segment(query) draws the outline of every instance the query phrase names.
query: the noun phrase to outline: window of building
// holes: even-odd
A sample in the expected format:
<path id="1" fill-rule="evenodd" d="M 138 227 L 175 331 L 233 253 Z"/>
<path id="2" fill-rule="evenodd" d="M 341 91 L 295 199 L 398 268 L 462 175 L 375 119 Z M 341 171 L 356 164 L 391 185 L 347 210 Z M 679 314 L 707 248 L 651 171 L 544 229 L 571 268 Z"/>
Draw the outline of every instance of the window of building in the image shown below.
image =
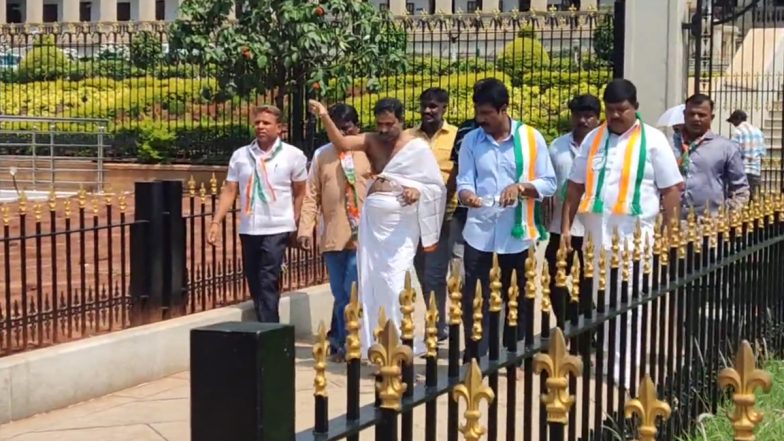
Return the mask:
<path id="1" fill-rule="evenodd" d="M 531 5 L 531 0 L 518 0 L 518 10 L 521 11 L 525 12 L 526 11 L 530 11 Z"/>
<path id="2" fill-rule="evenodd" d="M 12 4 L 6 4 L 6 19 L 8 23 L 23 23 L 22 16 L 21 5 L 17 3 Z"/>
<path id="3" fill-rule="evenodd" d="M 409 15 L 413 15 L 414 13 L 415 4 L 413 3 L 407 2 L 406 4 L 406 8 L 407 12 Z"/>
<path id="4" fill-rule="evenodd" d="M 80 2 L 79 19 L 80 22 L 88 22 L 92 20 L 92 14 L 91 10 L 92 2 Z"/>
<path id="5" fill-rule="evenodd" d="M 389 4 L 387 3 L 381 3 L 383 4 L 379 4 L 379 10 L 382 11 L 388 11 L 389 9 Z"/>
<path id="6" fill-rule="evenodd" d="M 131 2 L 118 2 L 117 5 L 117 21 L 131 21 Z"/>
<path id="7" fill-rule="evenodd" d="M 155 7 L 155 18 L 157 21 L 161 21 L 165 20 L 165 1 L 163 0 L 156 0 Z"/>
<path id="8" fill-rule="evenodd" d="M 43 22 L 48 23 L 57 22 L 59 17 L 58 16 L 58 4 L 44 4 L 42 14 L 43 12 Z"/>
<path id="9" fill-rule="evenodd" d="M 477 2 L 475 1 L 468 1 L 467 4 L 467 12 L 472 13 L 476 11 L 477 6 Z"/>
<path id="10" fill-rule="evenodd" d="M 773 2 L 775 7 L 784 7 L 784 0 L 774 0 L 774 2 Z"/>

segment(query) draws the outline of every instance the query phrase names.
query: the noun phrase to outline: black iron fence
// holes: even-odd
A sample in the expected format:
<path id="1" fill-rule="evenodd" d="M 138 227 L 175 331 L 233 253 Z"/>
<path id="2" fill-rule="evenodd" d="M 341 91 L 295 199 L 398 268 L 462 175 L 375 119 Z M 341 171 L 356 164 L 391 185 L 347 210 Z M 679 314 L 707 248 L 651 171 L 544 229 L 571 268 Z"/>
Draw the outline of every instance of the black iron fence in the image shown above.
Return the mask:
<path id="1" fill-rule="evenodd" d="M 490 274 L 489 302 L 464 298 L 458 278 L 450 280 L 449 335 L 447 354 L 438 349 L 435 304 L 431 304 L 425 316 L 426 361 L 415 364 L 412 352 L 414 336 L 414 292 L 407 288 L 400 297 L 402 315 L 400 331 L 391 320 L 378 324 L 375 343 L 366 354 L 375 369 L 362 373 L 359 334 L 361 307 L 355 293 L 347 310 L 347 365 L 327 365 L 323 324 L 313 350 L 313 426 L 295 434 L 296 379 L 293 328 L 281 325 L 223 324 L 192 332 L 192 439 L 196 441 L 226 437 L 236 440 L 280 439 L 319 440 L 357 439 L 373 431 L 377 440 L 457 440 L 460 431 L 466 440 L 491 439 L 560 440 L 658 439 L 675 439 L 693 429 L 700 413 L 715 412 L 725 396 L 719 389 L 733 387 L 738 411 L 731 415 L 738 439 L 747 439 L 758 420 L 745 418 L 754 410 L 753 389 L 770 386 L 770 378 L 756 370 L 753 349 L 768 356 L 781 356 L 784 350 L 784 301 L 780 295 L 784 249 L 784 200 L 780 194 L 767 195 L 742 211 L 688 216 L 688 221 L 655 228 L 652 237 L 640 231 L 623 241 L 616 236 L 608 249 L 587 242 L 582 269 L 577 258 L 569 263 L 564 248 L 559 253 L 556 274 L 536 261 L 535 252 L 528 253 L 523 274 L 514 274 L 508 293 L 501 293 L 502 281 L 497 265 Z M 524 327 L 524 340 L 501 345 L 502 305 L 506 304 L 506 328 Z M 474 310 L 471 339 L 461 346 L 461 319 L 466 305 Z M 549 313 L 553 302 L 563 302 L 568 315 L 563 325 L 553 328 Z M 584 292 L 593 293 L 596 307 L 583 315 L 577 303 Z M 375 375 L 375 403 L 362 394 L 362 383 Z M 476 358 L 478 341 L 489 338 L 489 355 Z M 338 413 L 330 399 L 346 402 Z M 555 292 L 549 292 L 549 277 L 555 277 Z M 461 363 L 461 349 L 465 351 L 470 363 Z M 299 408 L 296 418 L 311 421 Z M 535 332 L 535 321 L 541 313 L 539 331 Z M 737 353 L 733 370 L 727 362 Z"/>
<path id="2" fill-rule="evenodd" d="M 622 32 L 615 32 L 613 10 L 414 16 L 388 19 L 381 32 L 394 44 L 395 58 L 375 60 L 374 74 L 369 76 L 367 66 L 343 65 L 340 77 L 313 83 L 305 80 L 309 73 L 297 72 L 272 91 L 258 94 L 251 85 L 240 91 L 229 90 L 219 80 L 226 67 L 199 63 L 170 48 L 168 23 L 46 24 L 32 28 L 8 24 L 0 30 L 0 114 L 108 119 L 106 139 L 112 146 L 106 153 L 107 159 L 152 162 L 226 163 L 233 149 L 246 143 L 250 136 L 249 111 L 259 103 L 276 103 L 284 108 L 288 140 L 310 153 L 324 140 L 306 112 L 306 100 L 311 97 L 348 102 L 358 109 L 364 127 L 373 126 L 371 107 L 384 96 L 397 97 L 406 104 L 408 126 L 419 121 L 418 95 L 429 86 L 444 87 L 451 95 L 448 118 L 456 123 L 474 116 L 469 91 L 478 79 L 491 76 L 503 79 L 511 89 L 511 114 L 536 126 L 549 140 L 561 133 L 567 122 L 567 101 L 578 93 L 599 93 L 600 88 L 622 68 Z M 67 133 L 68 124 L 56 128 Z M 25 154 L 23 147 L 12 153 Z M 622 7 L 614 14 L 623 17 Z M 259 86 L 269 79 L 259 78 Z M 339 59 L 329 62 L 350 63 Z"/>
<path id="3" fill-rule="evenodd" d="M 180 315 L 194 313 L 240 302 L 249 298 L 244 282 L 237 236 L 238 217 L 235 210 L 223 221 L 221 238 L 214 247 L 206 242 L 209 224 L 218 199 L 217 180 L 213 179 L 197 188 L 192 178 L 184 195 L 182 182 L 139 183 L 135 192 L 128 194 L 78 192 L 71 196 L 60 194 L 22 194 L 18 201 L 0 205 L 3 226 L 0 238 L 0 288 L 0 356 L 127 328 L 136 324 L 153 322 Z M 291 291 L 326 282 L 326 272 L 319 253 L 290 247 L 287 252 L 285 269 L 280 282 L 282 291 Z"/>

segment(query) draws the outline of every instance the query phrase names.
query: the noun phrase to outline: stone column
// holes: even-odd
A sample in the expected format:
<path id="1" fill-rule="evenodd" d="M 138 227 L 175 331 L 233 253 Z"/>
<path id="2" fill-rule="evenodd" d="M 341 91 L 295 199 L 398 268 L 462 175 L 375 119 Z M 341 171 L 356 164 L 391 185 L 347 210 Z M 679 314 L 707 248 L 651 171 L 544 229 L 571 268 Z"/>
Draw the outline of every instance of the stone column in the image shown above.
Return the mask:
<path id="1" fill-rule="evenodd" d="M 442 12 L 445 14 L 449 14 L 453 13 L 452 8 L 452 0 L 435 0 L 435 13 Z"/>
<path id="2" fill-rule="evenodd" d="M 406 14 L 406 0 L 389 0 L 389 9 L 391 14 L 397 16 Z"/>
<path id="3" fill-rule="evenodd" d="M 624 64 L 624 76 L 636 84 L 640 110 L 645 121 L 654 122 L 669 107 L 682 103 L 685 98 L 685 82 L 687 65 L 685 61 L 682 24 L 686 19 L 686 0 L 659 0 L 655 1 L 626 1 L 625 29 L 634 31 L 625 33 Z M 658 38 L 650 38 L 654 34 Z"/>
<path id="4" fill-rule="evenodd" d="M 43 0 L 25 0 L 25 23 L 38 24 L 43 22 Z"/>
<path id="5" fill-rule="evenodd" d="M 5 24 L 7 20 L 6 13 L 6 9 L 7 5 L 6 0 L 0 0 L 0 24 Z"/>
<path id="6" fill-rule="evenodd" d="M 482 11 L 485 12 L 489 13 L 494 12 L 499 10 L 499 0 L 482 0 Z"/>
<path id="7" fill-rule="evenodd" d="M 98 0 L 98 22 L 115 22 L 117 19 L 117 0 Z M 96 1 L 92 4 L 95 5 Z"/>
<path id="8" fill-rule="evenodd" d="M 597 0 L 581 0 L 580 5 L 580 9 L 584 11 L 591 9 L 596 10 L 598 6 L 597 5 Z"/>
<path id="9" fill-rule="evenodd" d="M 79 22 L 80 8 L 80 0 L 62 0 L 61 3 L 62 7 L 61 18 L 61 22 L 68 23 L 74 23 Z"/>
<path id="10" fill-rule="evenodd" d="M 155 21 L 156 17 L 156 4 L 155 0 L 137 0 L 137 20 L 142 22 L 149 21 Z"/>
<path id="11" fill-rule="evenodd" d="M 548 1 L 546 0 L 532 0 L 531 3 L 530 10 L 533 11 L 546 11 L 548 7 Z"/>

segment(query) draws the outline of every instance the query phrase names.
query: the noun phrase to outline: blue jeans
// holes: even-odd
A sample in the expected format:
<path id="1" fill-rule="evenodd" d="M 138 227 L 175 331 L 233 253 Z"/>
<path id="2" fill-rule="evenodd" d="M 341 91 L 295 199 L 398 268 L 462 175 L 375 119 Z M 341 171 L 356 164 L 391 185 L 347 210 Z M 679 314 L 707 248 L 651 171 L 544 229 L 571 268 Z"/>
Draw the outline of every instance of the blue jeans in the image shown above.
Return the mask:
<path id="1" fill-rule="evenodd" d="M 344 313 L 345 308 L 350 300 L 351 288 L 353 283 L 357 282 L 357 269 L 356 250 L 344 250 L 340 251 L 325 252 L 323 256 L 329 274 L 330 286 L 334 299 L 333 314 L 332 321 L 334 326 L 332 328 L 332 344 L 339 350 L 344 351 L 346 336 L 346 327 Z"/>

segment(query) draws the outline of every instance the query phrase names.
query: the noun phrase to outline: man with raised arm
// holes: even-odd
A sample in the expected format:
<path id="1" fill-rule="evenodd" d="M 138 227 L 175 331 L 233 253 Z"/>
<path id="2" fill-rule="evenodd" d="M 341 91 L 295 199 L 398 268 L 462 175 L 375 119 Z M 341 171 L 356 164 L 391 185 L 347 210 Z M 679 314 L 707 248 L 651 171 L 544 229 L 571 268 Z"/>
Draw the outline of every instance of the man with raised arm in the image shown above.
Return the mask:
<path id="1" fill-rule="evenodd" d="M 373 330 L 377 327 L 379 311 L 381 307 L 399 330 L 402 321 L 399 299 L 407 273 L 414 277 L 413 262 L 420 241 L 426 251 L 432 251 L 438 242 L 445 210 L 446 192 L 440 169 L 427 141 L 403 132 L 403 106 L 397 99 L 385 98 L 375 104 L 376 132 L 345 136 L 332 121 L 324 105 L 312 99 L 309 103 L 310 111 L 319 116 L 334 147 L 339 151 L 364 151 L 370 161 L 373 176 L 368 181 L 368 191 L 360 218 L 358 247 L 359 291 L 364 311 L 361 333 L 363 358 L 373 341 Z M 421 354 L 424 349 L 421 339 L 416 339 L 414 351 Z"/>

